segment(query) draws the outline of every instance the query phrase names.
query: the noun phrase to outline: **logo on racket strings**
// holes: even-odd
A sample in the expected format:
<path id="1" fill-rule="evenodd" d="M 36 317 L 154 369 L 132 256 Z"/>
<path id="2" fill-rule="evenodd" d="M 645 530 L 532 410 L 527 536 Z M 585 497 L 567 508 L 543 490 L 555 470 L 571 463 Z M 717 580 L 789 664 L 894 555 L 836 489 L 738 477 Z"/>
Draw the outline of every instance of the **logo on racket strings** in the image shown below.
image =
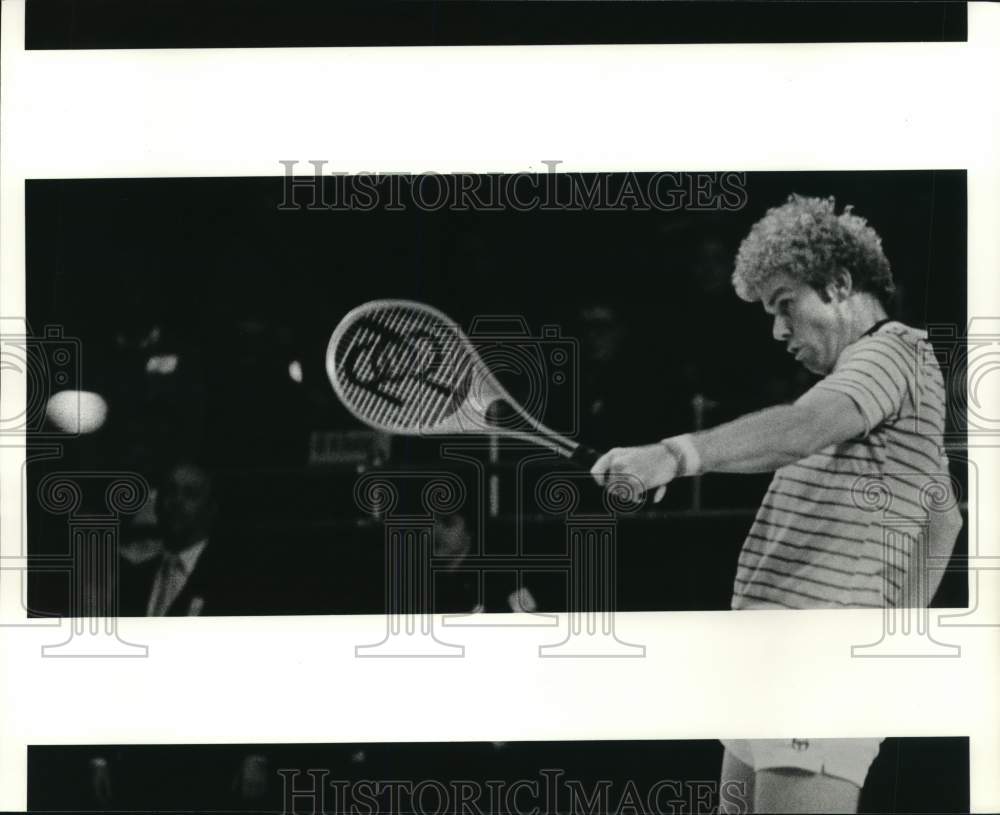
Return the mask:
<path id="1" fill-rule="evenodd" d="M 458 350 L 454 337 L 436 335 L 424 329 L 416 329 L 403 333 L 387 327 L 374 320 L 366 318 L 359 321 L 351 333 L 348 349 L 343 359 L 342 372 L 347 381 L 399 408 L 403 408 L 414 399 L 412 394 L 404 398 L 406 385 L 416 382 L 429 388 L 448 399 L 455 399 L 461 389 L 447 380 L 457 380 L 456 373 L 464 355 L 451 353 Z"/>

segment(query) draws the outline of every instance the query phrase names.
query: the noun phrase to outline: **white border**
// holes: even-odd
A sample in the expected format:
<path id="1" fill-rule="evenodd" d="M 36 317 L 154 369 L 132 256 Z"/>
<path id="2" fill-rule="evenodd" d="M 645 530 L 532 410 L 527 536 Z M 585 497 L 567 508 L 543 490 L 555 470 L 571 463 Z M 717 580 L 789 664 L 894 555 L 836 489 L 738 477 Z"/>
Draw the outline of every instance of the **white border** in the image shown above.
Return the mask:
<path id="1" fill-rule="evenodd" d="M 1000 74 L 1000 6 L 971 5 L 968 43 L 703 46 L 23 52 L 23 1 L 3 0 L 0 164 L 3 316 L 23 314 L 24 228 L 23 181 L 28 178 L 281 175 L 280 159 L 327 159 L 330 171 L 539 170 L 544 159 L 561 159 L 563 170 L 862 169 L 968 168 L 969 172 L 970 316 L 1000 315 L 1000 207 L 1000 104 L 989 79 Z M 533 650 L 550 632 L 457 631 L 469 652 L 465 660 L 354 660 L 353 645 L 382 639 L 379 618 L 298 618 L 128 621 L 122 636 L 151 645 L 150 660 L 41 660 L 40 646 L 63 638 L 51 627 L 0 628 L 0 809 L 24 809 L 26 743 L 454 740 L 458 739 L 677 738 L 758 736 L 971 735 L 973 810 L 1000 810 L 1000 628 L 946 630 L 964 652 L 957 660 L 851 660 L 850 644 L 868 641 L 881 629 L 877 615 L 863 612 L 621 615 L 621 636 L 647 645 L 647 660 L 537 660 Z M 0 450 L 3 555 L 18 553 L 19 453 Z M 981 496 L 998 495 L 996 450 L 977 450 Z M 979 513 L 979 551 L 999 539 L 996 513 L 973 507 Z M 981 604 L 998 609 L 1000 571 L 981 578 Z M 4 621 L 17 616 L 11 573 L 1 573 Z M 24 398 L 17 382 L 4 381 L 5 406 Z"/>

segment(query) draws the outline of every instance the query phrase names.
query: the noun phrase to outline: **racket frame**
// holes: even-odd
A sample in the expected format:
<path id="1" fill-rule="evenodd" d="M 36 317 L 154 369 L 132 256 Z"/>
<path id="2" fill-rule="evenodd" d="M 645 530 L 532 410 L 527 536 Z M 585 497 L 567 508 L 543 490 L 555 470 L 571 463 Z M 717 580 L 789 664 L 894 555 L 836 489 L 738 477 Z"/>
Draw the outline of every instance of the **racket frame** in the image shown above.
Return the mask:
<path id="1" fill-rule="evenodd" d="M 419 302 L 399 299 L 382 299 L 367 302 L 349 311 L 335 328 L 327 347 L 325 362 L 327 375 L 340 401 L 359 421 L 377 430 L 391 434 L 421 437 L 477 434 L 496 435 L 541 446 L 567 458 L 578 458 L 581 451 L 586 448 L 549 428 L 529 414 L 511 396 L 485 364 L 465 333 L 453 320 L 436 308 Z M 343 337 L 360 319 L 373 312 L 394 308 L 405 309 L 425 313 L 440 321 L 453 335 L 468 360 L 467 376 L 471 377 L 472 385 L 457 408 L 436 424 L 410 427 L 389 425 L 362 413 L 347 394 L 336 366 L 336 351 Z M 491 405 L 503 401 L 533 432 L 491 422 L 488 416 Z M 472 428 L 464 424 L 474 419 Z"/>

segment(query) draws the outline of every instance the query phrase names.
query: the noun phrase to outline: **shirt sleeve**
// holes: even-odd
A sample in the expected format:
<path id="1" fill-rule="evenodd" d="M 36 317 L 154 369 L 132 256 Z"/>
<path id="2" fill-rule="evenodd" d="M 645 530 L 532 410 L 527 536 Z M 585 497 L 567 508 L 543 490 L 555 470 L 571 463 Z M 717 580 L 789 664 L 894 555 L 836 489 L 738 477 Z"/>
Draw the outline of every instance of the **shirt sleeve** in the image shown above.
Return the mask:
<path id="1" fill-rule="evenodd" d="M 862 339 L 843 353 L 834 371 L 814 386 L 815 389 L 832 390 L 848 396 L 855 404 L 866 422 L 866 436 L 883 423 L 897 417 L 910 392 L 910 369 L 904 347 L 891 337 L 876 336 Z"/>

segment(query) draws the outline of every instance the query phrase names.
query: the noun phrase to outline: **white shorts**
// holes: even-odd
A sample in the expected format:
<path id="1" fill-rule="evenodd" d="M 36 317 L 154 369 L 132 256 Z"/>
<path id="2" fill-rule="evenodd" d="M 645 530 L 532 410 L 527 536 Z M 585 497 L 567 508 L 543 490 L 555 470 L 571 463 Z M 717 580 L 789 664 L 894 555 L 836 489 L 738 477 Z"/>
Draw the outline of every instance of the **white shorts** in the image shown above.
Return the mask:
<path id="1" fill-rule="evenodd" d="M 732 755 L 755 771 L 768 769 L 793 768 L 824 774 L 849 781 L 862 788 L 869 769 L 880 749 L 881 738 L 865 739 L 752 739 L 723 740 L 723 744 Z"/>

